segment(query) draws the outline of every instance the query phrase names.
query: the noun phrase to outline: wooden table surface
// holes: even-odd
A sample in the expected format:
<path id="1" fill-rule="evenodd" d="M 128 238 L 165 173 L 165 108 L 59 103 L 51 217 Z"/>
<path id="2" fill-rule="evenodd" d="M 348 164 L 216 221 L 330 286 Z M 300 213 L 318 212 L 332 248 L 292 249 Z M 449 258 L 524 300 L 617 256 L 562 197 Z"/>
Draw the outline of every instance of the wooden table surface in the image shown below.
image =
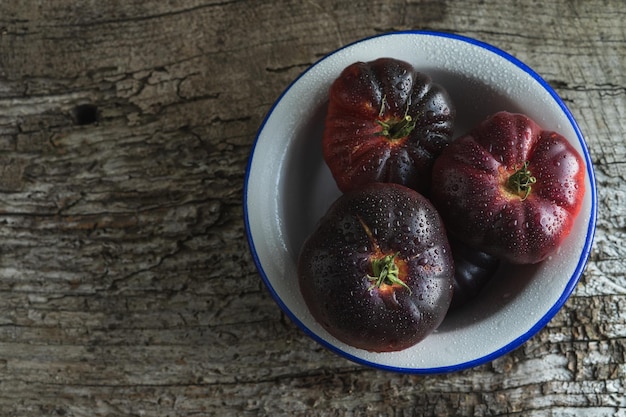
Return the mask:
<path id="1" fill-rule="evenodd" d="M 431 416 L 626 416 L 626 253 L 623 242 L 626 238 L 626 6 L 622 0 L 558 1 L 469 0 L 425 1 L 284 0 L 280 1 L 225 0 L 119 1 L 30 0 L 0 2 L 0 416 Z M 554 87 L 575 116 L 591 150 L 599 192 L 599 215 L 594 248 L 584 274 L 572 297 L 548 325 L 520 348 L 488 364 L 457 373 L 426 376 L 394 374 L 356 365 L 315 344 L 279 310 L 261 281 L 248 250 L 242 218 L 242 192 L 247 161 L 257 130 L 272 104 L 295 77 L 326 54 L 346 44 L 371 35 L 403 29 L 426 29 L 460 34 L 493 44 L 527 63 Z"/>

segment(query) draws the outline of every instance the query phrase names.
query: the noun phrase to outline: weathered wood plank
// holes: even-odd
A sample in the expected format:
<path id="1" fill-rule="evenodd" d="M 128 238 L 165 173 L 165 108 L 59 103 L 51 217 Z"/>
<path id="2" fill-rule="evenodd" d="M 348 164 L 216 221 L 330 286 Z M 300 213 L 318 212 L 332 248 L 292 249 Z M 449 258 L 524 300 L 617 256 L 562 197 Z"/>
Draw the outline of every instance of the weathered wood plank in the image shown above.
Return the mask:
<path id="1" fill-rule="evenodd" d="M 62 0 L 0 3 L 0 371 L 0 416 L 193 416 L 197 415 L 346 416 L 626 416 L 626 288 L 624 260 L 626 177 L 626 46 L 625 11 L 621 1 L 430 1 L 206 1 L 198 0 L 85 3 Z M 352 41 L 381 32 L 404 29 L 442 30 L 471 36 L 503 49 L 526 62 L 554 87 L 574 114 L 587 140 L 596 169 L 600 215 L 591 261 L 572 297 L 546 328 L 517 350 L 489 364 L 450 375 L 417 376 L 389 374 L 352 364 L 311 342 L 274 304 L 255 270 L 244 236 L 241 202 L 246 163 L 258 126 L 280 92 L 303 70 L 329 52 Z"/>

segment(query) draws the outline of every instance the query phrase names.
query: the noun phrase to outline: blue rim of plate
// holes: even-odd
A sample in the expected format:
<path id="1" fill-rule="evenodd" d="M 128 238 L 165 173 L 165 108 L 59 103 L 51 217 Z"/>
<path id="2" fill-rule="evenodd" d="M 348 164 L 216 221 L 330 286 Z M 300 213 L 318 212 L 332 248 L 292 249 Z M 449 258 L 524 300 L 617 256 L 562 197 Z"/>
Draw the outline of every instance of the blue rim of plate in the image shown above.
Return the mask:
<path id="1" fill-rule="evenodd" d="M 252 146 L 246 169 L 243 192 L 243 207 L 246 236 L 253 260 L 261 277 L 274 300 L 288 317 L 311 338 L 326 348 L 355 363 L 381 370 L 410 374 L 440 374 L 460 371 L 488 363 L 518 348 L 545 327 L 562 307 L 573 292 L 584 271 L 592 248 L 597 223 L 597 194 L 595 176 L 589 151 L 580 129 L 572 114 L 563 101 L 547 82 L 532 69 L 521 61 L 503 50 L 481 41 L 464 36 L 445 32 L 413 30 L 386 33 L 367 37 L 346 45 L 328 54 L 313 64 L 292 81 L 274 103 L 262 122 Z M 586 238 L 578 264 L 558 300 L 530 329 L 499 349 L 476 359 L 448 366 L 428 368 L 407 368 L 384 365 L 365 360 L 346 352 L 322 338 L 309 329 L 283 302 L 271 284 L 262 266 L 251 234 L 248 209 L 248 186 L 251 166 L 259 136 L 278 104 L 296 82 L 319 63 L 342 50 L 352 46 L 375 38 L 409 34 L 407 35 L 431 36 L 455 39 L 487 50 L 510 62 L 531 76 L 549 93 L 567 117 L 576 134 L 583 151 L 583 156 L 591 186 L 591 209 Z"/>

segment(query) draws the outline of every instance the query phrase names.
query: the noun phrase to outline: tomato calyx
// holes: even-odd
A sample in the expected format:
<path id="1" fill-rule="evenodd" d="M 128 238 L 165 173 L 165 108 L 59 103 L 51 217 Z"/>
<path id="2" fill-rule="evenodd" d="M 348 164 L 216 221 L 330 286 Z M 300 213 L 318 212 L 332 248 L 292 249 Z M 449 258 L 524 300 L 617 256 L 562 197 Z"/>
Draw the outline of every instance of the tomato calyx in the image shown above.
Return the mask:
<path id="1" fill-rule="evenodd" d="M 409 100 L 404 116 L 400 119 L 379 120 L 375 121 L 383 128 L 379 135 L 383 136 L 392 141 L 401 139 L 407 136 L 412 132 L 416 125 L 417 120 L 413 119 L 408 113 L 410 102 Z M 386 97 L 384 96 L 381 103 L 381 108 L 378 116 L 382 118 L 386 105 Z"/>
<path id="2" fill-rule="evenodd" d="M 374 237 L 372 231 L 360 216 L 356 216 L 374 249 L 374 254 L 371 263 L 372 275 L 367 274 L 367 277 L 372 284 L 367 288 L 370 292 L 375 288 L 381 289 L 385 285 L 392 286 L 397 284 L 407 289 L 411 295 L 413 290 L 400 278 L 400 268 L 396 260 L 398 253 L 384 255 Z"/>
<path id="3" fill-rule="evenodd" d="M 528 168 L 529 163 L 527 160 L 520 169 L 510 176 L 507 182 L 507 186 L 508 190 L 514 194 L 518 195 L 521 199 L 523 201 L 528 197 L 532 189 L 532 185 L 536 183 L 536 177 L 534 177 Z"/>
<path id="4" fill-rule="evenodd" d="M 408 114 L 398 121 L 392 121 L 394 122 L 377 120 L 377 122 L 382 128 L 381 135 L 391 140 L 396 140 L 401 139 L 409 135 L 415 127 L 416 121 Z"/>
<path id="5" fill-rule="evenodd" d="M 381 288 L 382 284 L 391 285 L 397 284 L 407 289 L 412 294 L 411 288 L 399 278 L 399 268 L 395 261 L 395 257 L 399 254 L 395 253 L 396 254 L 387 255 L 381 258 L 374 259 L 371 264 L 373 275 L 367 275 L 368 278 L 372 283 L 368 289 L 369 292 L 375 288 Z"/>

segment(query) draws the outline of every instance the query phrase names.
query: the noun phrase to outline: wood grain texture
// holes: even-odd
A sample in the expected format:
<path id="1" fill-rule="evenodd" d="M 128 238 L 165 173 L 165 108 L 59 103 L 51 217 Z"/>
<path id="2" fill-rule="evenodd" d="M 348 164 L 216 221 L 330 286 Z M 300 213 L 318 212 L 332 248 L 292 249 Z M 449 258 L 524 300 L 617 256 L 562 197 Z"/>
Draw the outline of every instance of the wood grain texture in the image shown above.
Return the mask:
<path id="1" fill-rule="evenodd" d="M 626 10 L 621 0 L 530 2 L 484 0 L 456 1 L 205 0 L 84 2 L 80 1 L 0 2 L 0 414 L 4 416 L 447 416 L 626 416 L 626 252 L 623 243 L 626 237 Z M 585 135 L 595 164 L 599 194 L 599 217 L 594 249 L 583 277 L 570 300 L 544 330 L 514 352 L 474 369 L 448 375 L 416 376 L 391 374 L 355 365 L 314 344 L 282 314 L 261 282 L 247 249 L 242 218 L 242 192 L 247 158 L 261 120 L 284 88 L 308 66 L 338 47 L 372 34 L 401 29 L 432 29 L 472 36 L 510 52 L 541 74 L 565 100 Z"/>

